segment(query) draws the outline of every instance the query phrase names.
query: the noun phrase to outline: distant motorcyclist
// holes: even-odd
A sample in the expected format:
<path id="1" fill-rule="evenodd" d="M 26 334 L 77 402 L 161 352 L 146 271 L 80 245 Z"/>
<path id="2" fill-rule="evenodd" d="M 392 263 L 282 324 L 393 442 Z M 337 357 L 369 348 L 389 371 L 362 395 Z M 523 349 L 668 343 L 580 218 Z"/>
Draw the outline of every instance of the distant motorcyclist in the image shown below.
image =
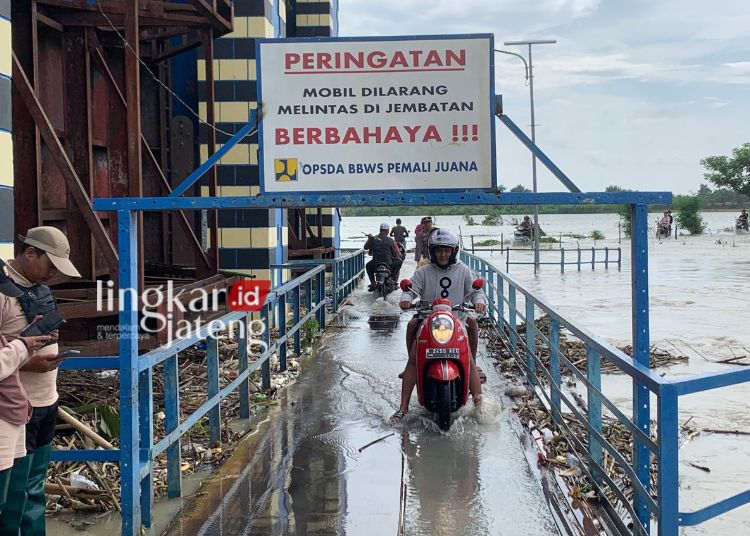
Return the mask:
<path id="1" fill-rule="evenodd" d="M 531 237 L 533 230 L 533 225 L 531 221 L 529 216 L 524 216 L 523 220 L 519 226 L 517 226 L 517 230 L 522 232 L 525 236 Z"/>
<path id="2" fill-rule="evenodd" d="M 396 226 L 393 227 L 390 232 L 390 236 L 401 246 L 404 252 L 406 251 L 406 239 L 409 235 L 409 231 L 403 226 L 400 218 L 396 218 Z"/>
<path id="3" fill-rule="evenodd" d="M 400 302 L 400 307 L 404 310 L 410 309 L 415 295 L 419 296 L 421 300 L 430 303 L 438 298 L 448 298 L 453 305 L 461 305 L 467 297 L 471 301 L 477 313 L 482 314 L 486 309 L 486 300 L 482 291 L 476 291 L 471 287 L 477 276 L 468 266 L 457 259 L 459 248 L 459 240 L 455 234 L 445 229 L 438 229 L 429 236 L 428 249 L 431 264 L 417 269 L 412 278 L 412 291 L 403 293 Z M 416 316 L 407 324 L 406 337 L 407 350 L 409 358 L 403 374 L 400 408 L 391 418 L 391 422 L 399 422 L 408 411 L 409 402 L 416 383 L 416 337 L 421 322 Z M 478 325 L 473 317 L 468 316 L 464 319 L 472 357 L 469 384 L 469 389 L 473 397 L 475 406 L 480 405 L 482 392 L 480 379 L 477 372 L 475 360 L 478 344 Z"/>
<path id="4" fill-rule="evenodd" d="M 748 230 L 748 214 L 746 210 L 742 209 L 741 213 L 738 218 L 737 221 L 737 227 L 738 229 L 742 229 L 746 231 Z"/>
<path id="5" fill-rule="evenodd" d="M 373 258 L 366 265 L 366 269 L 370 283 L 368 290 L 375 290 L 374 274 L 378 264 L 384 263 L 390 267 L 392 280 L 397 281 L 402 262 L 399 249 L 395 241 L 388 236 L 390 225 L 387 223 L 380 223 L 380 231 L 377 236 L 369 235 L 364 247 Z"/>
<path id="6" fill-rule="evenodd" d="M 672 217 L 669 213 L 669 211 L 665 211 L 662 217 L 659 221 L 658 225 L 662 234 L 671 235 L 672 226 L 671 228 Z"/>

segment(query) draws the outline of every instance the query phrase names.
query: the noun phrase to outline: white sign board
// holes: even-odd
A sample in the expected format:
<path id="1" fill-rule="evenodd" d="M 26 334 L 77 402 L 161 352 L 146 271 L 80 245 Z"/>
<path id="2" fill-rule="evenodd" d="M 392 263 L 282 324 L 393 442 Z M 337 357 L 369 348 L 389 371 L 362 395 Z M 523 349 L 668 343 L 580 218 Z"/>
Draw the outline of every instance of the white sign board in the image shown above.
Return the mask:
<path id="1" fill-rule="evenodd" d="M 491 189 L 495 186 L 494 135 L 494 82 L 492 58 L 493 40 L 491 35 L 468 36 L 281 40 L 257 40 L 258 99 L 263 107 L 259 133 L 261 156 L 260 166 L 261 192 L 330 193 Z"/>

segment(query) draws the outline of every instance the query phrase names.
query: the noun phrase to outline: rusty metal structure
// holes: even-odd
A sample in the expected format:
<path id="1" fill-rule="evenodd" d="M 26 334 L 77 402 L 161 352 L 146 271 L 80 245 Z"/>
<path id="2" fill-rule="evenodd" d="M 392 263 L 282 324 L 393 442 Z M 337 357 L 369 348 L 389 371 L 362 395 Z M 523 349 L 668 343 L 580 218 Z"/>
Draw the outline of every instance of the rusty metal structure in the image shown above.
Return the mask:
<path id="1" fill-rule="evenodd" d="M 164 196 L 194 168 L 198 157 L 192 118 L 174 117 L 170 61 L 180 53 L 202 45 L 209 47 L 215 38 L 232 31 L 233 3 L 227 0 L 193 0 L 188 2 L 145 0 L 13 0 L 11 8 L 13 35 L 13 120 L 15 176 L 15 227 L 18 232 L 40 224 L 60 227 L 70 238 L 72 254 L 84 280 L 56 291 L 63 313 L 71 321 L 68 336 L 84 340 L 94 337 L 84 320 L 98 315 L 94 298 L 96 278 L 114 277 L 117 265 L 116 222 L 110 213 L 93 211 L 91 201 L 93 197 Z M 207 237 L 201 238 L 200 220 L 193 214 L 179 212 L 172 214 L 145 214 L 139 230 L 141 287 L 161 282 L 165 278 L 204 287 L 225 286 L 228 278 L 218 275 L 216 217 L 208 217 Z M 216 191 L 216 172 L 209 172 L 206 183 L 212 196 Z"/>

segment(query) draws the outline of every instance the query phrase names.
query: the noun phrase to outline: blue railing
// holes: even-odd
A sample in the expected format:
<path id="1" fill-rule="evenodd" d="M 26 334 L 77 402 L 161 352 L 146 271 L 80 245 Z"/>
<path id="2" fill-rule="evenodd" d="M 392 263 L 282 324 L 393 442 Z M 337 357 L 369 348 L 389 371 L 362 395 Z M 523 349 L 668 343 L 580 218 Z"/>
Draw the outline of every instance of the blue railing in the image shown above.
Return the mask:
<path id="1" fill-rule="evenodd" d="M 271 327 L 274 314 L 285 320 L 288 309 L 293 312 L 293 321 L 289 327 L 285 321 L 277 321 L 278 336 L 272 340 L 270 329 L 251 330 L 249 324 L 253 321 L 247 312 L 231 312 L 216 319 L 224 325 L 237 325 L 237 332 L 229 335 L 237 340 L 238 376 L 220 389 L 218 336 L 210 323 L 186 337 L 140 356 L 135 352 L 122 351 L 120 357 L 85 357 L 68 359 L 61 368 L 74 369 L 112 369 L 120 371 L 120 448 L 108 450 L 54 450 L 51 457 L 56 461 L 107 461 L 120 463 L 122 498 L 122 535 L 140 533 L 140 524 L 150 528 L 153 500 L 153 459 L 166 453 L 167 493 L 169 497 L 181 496 L 180 439 L 194 425 L 208 415 L 208 439 L 212 445 L 220 442 L 221 425 L 220 402 L 236 390 L 239 395 L 239 418 L 248 418 L 250 414 L 250 375 L 259 369 L 262 390 L 271 387 L 270 356 L 277 352 L 280 372 L 287 369 L 287 342 L 293 341 L 294 353 L 301 354 L 301 329 L 310 319 L 315 318 L 321 331 L 326 326 L 326 266 L 318 264 L 302 275 L 271 290 L 258 314 L 264 327 Z M 206 342 L 207 400 L 180 422 L 179 353 L 203 341 Z M 333 292 L 342 298 L 350 293 L 363 271 L 363 251 L 334 260 Z M 154 368 L 163 364 L 164 402 L 164 435 L 154 443 L 154 413 L 153 392 Z M 262 351 L 251 363 L 248 354 L 248 345 L 259 344 Z M 123 328 L 137 327 L 137 322 Z"/>
<path id="2" fill-rule="evenodd" d="M 337 312 L 341 302 L 356 286 L 358 281 L 364 277 L 365 265 L 365 253 L 364 249 L 348 251 L 343 255 L 330 259 L 313 259 L 295 260 L 282 264 L 272 265 L 272 269 L 308 268 L 323 265 L 331 272 L 331 282 L 325 293 L 330 297 L 333 311 Z"/>
<path id="3" fill-rule="evenodd" d="M 664 378 L 627 356 L 623 352 L 579 326 L 536 295 L 527 290 L 483 259 L 462 251 L 461 257 L 485 282 L 489 301 L 488 314 L 501 338 L 550 412 L 553 421 L 584 462 L 581 468 L 595 487 L 610 513 L 624 509 L 629 520 L 619 515 L 611 515 L 610 519 L 623 533 L 650 534 L 650 523 L 638 523 L 644 508 L 658 528 L 658 536 L 678 536 L 679 527 L 696 525 L 750 502 L 750 489 L 693 512 L 679 512 L 679 425 L 679 396 L 687 395 L 750 381 L 750 370 L 745 368 L 684 379 L 672 380 Z M 633 380 L 634 389 L 645 389 L 657 397 L 657 418 L 655 427 L 643 431 L 601 392 L 601 359 L 608 361 Z M 639 468 L 606 439 L 602 426 L 602 412 L 604 408 L 631 434 L 635 459 L 655 459 L 658 483 L 654 494 L 651 490 L 649 465 Z M 585 371 L 579 370 L 560 349 L 560 329 L 565 329 L 586 345 L 587 367 Z M 571 375 L 586 387 L 588 412 L 583 412 L 561 386 L 562 373 Z M 621 481 L 615 481 L 605 467 L 605 453 L 614 461 L 631 484 L 633 495 L 631 502 Z M 572 431 L 568 421 L 576 421 L 587 431 L 585 441 Z M 543 334 L 535 322 L 544 314 L 548 318 L 548 335 Z M 549 363 L 544 364 L 537 340 L 549 350 Z M 639 450 L 648 452 L 647 457 L 637 457 Z"/>

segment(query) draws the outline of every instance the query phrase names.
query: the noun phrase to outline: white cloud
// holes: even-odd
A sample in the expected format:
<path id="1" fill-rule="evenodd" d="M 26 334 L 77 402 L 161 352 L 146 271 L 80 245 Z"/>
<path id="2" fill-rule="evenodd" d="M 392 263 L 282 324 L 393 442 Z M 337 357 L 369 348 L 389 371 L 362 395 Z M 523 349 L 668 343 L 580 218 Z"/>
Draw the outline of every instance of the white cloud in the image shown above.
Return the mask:
<path id="1" fill-rule="evenodd" d="M 494 33 L 496 46 L 502 47 L 502 41 L 527 38 L 556 38 L 559 43 L 534 48 L 535 87 L 539 144 L 581 188 L 595 190 L 611 184 L 643 189 L 669 189 L 679 193 L 695 190 L 703 179 L 699 159 L 712 154 L 726 154 L 749 138 L 750 42 L 747 38 L 750 14 L 746 0 L 713 0 L 708 7 L 704 0 L 633 0 L 626 2 L 591 0 L 461 0 L 341 0 L 340 35 L 404 35 L 417 34 Z M 522 65 L 518 58 L 496 55 L 496 90 L 503 94 L 505 111 L 528 132 L 529 98 Z M 530 184 L 530 155 L 502 126 L 498 125 L 499 180 L 505 185 Z M 540 187 L 561 190 L 561 185 L 545 170 L 540 174 Z M 505 47 L 525 55 L 524 47 Z"/>

